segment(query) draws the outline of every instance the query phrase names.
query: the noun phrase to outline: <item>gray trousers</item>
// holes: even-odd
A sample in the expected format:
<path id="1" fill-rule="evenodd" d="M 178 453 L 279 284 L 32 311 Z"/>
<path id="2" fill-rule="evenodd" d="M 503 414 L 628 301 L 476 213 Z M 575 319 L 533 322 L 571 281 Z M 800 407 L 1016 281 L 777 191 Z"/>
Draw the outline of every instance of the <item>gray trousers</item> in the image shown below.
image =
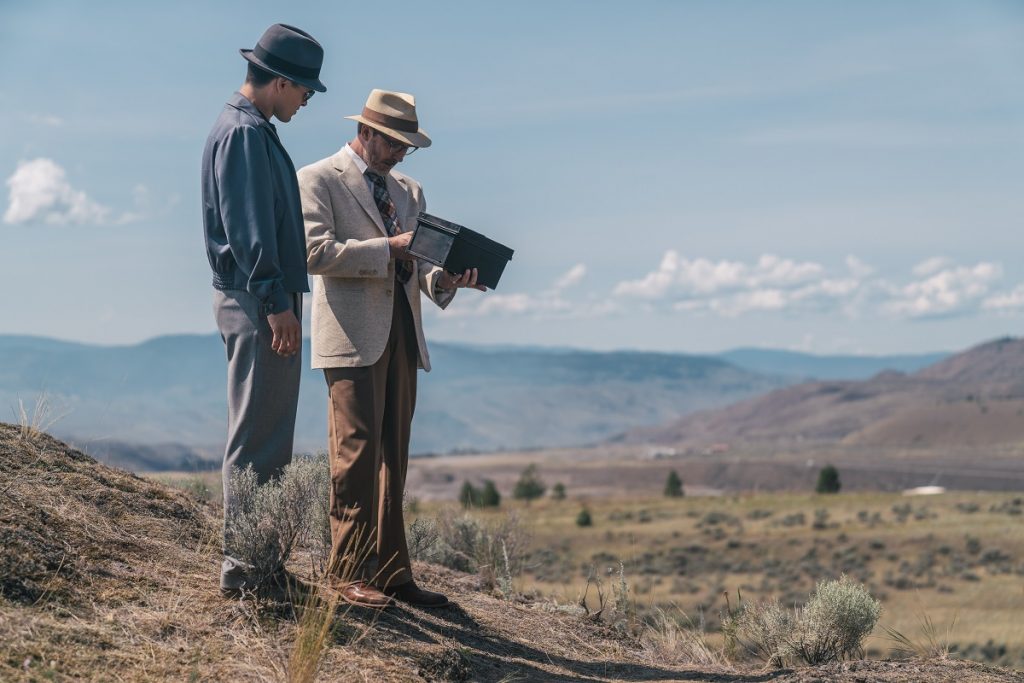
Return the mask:
<path id="1" fill-rule="evenodd" d="M 280 356 L 271 348 L 272 332 L 266 316 L 259 314 L 259 301 L 245 290 L 215 290 L 213 300 L 215 318 L 226 349 L 227 369 L 228 432 L 223 467 L 225 521 L 235 506 L 227 486 L 232 468 L 244 469 L 251 465 L 261 484 L 276 476 L 292 459 L 294 432 L 301 372 L 301 352 L 289 357 Z M 225 548 L 221 582 L 224 587 L 234 587 L 244 581 L 245 563 L 231 555 L 230 549 Z M 301 293 L 294 293 L 293 298 L 294 313 L 301 319 Z"/>

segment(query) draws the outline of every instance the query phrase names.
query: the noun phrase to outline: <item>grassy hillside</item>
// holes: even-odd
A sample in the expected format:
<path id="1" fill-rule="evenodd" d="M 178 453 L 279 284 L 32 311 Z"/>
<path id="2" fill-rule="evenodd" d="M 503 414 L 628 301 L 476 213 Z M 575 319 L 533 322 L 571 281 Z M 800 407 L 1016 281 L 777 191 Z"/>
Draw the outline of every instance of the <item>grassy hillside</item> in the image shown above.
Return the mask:
<path id="1" fill-rule="evenodd" d="M 298 644 L 308 642 L 310 617 L 324 617 L 329 628 L 314 667 L 321 681 L 664 681 L 668 680 L 806 683 L 813 681 L 941 681 L 955 678 L 996 683 L 1024 680 L 1019 673 L 954 660 L 858 661 L 765 673 L 741 663 L 696 664 L 674 640 L 621 631 L 569 604 L 488 589 L 478 577 L 417 562 L 416 571 L 422 583 L 453 596 L 456 606 L 431 612 L 399 607 L 380 614 L 340 608 L 330 601 L 231 601 L 222 599 L 215 588 L 219 557 L 217 509 L 186 494 L 102 465 L 51 437 L 0 423 L 0 489 L 7 503 L 0 510 L 0 644 L 0 680 L 121 680 L 130 681 L 198 680 L 296 681 L 311 655 Z M 551 527 L 536 529 L 542 543 L 564 526 L 563 515 L 550 508 Z M 290 568 L 302 576 L 310 573 L 299 557 Z M 595 549 L 600 526 L 587 536 Z"/>

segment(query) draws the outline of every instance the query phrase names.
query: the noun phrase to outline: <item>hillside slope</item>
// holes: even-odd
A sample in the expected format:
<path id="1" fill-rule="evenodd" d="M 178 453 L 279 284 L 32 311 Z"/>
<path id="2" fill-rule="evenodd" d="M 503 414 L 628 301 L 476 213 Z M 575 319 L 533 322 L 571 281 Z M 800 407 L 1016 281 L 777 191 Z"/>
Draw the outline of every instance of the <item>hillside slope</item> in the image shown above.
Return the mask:
<path id="1" fill-rule="evenodd" d="M 0 570 L 0 680 L 139 680 L 286 680 L 295 633 L 295 608 L 289 604 L 236 602 L 221 599 L 214 587 L 219 553 L 216 511 L 178 492 L 106 467 L 46 435 L 24 435 L 17 427 L 0 424 L 0 489 L 6 500 L 0 511 L 0 541 L 5 549 Z M 941 681 L 958 679 L 996 683 L 1024 681 L 1024 675 L 968 662 L 866 661 L 769 673 L 703 669 L 655 660 L 636 644 L 587 619 L 547 602 L 508 602 L 479 591 L 474 577 L 426 565 L 416 566 L 423 583 L 451 594 L 459 604 L 447 610 L 392 609 L 378 617 L 353 610 L 336 614 L 336 630 L 317 681 L 523 680 L 530 681 L 850 681 Z"/>
<path id="2" fill-rule="evenodd" d="M 792 447 L 810 444 L 834 444 L 901 448 L 922 447 L 983 446 L 1024 442 L 1024 339 L 1001 339 L 974 347 L 910 375 L 886 371 L 866 381 L 809 382 L 785 388 L 720 409 L 695 413 L 657 427 L 635 429 L 618 440 L 702 447 L 715 444 Z"/>

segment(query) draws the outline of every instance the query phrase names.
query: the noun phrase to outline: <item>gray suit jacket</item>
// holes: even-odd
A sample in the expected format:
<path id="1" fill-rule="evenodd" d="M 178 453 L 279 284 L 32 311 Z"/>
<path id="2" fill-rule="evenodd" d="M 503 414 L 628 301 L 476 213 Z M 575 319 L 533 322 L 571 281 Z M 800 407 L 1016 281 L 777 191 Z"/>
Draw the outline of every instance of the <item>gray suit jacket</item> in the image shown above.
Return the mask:
<path id="1" fill-rule="evenodd" d="M 386 230 L 364 177 L 350 156 L 343 149 L 332 156 L 300 169 L 298 175 L 306 236 L 307 266 L 313 278 L 312 318 L 312 368 L 369 366 L 376 362 L 385 349 L 390 331 L 395 286 L 395 262 L 390 257 Z M 429 356 L 422 328 L 420 301 L 420 291 L 444 309 L 454 296 L 454 291 L 436 291 L 436 281 L 443 271 L 438 267 L 416 261 L 412 276 L 405 286 L 415 325 L 420 367 L 430 370 Z M 405 230 L 414 229 L 418 212 L 425 208 L 421 185 L 413 179 L 392 170 L 386 180 L 389 193 L 396 206 L 399 224 Z"/>
<path id="2" fill-rule="evenodd" d="M 248 99 L 236 92 L 225 106 L 207 139 L 202 158 L 203 217 L 208 255 L 213 274 L 213 285 L 217 290 L 245 289 L 259 301 L 261 315 L 281 312 L 292 307 L 292 292 L 308 292 L 302 214 L 294 167 L 273 126 Z"/>

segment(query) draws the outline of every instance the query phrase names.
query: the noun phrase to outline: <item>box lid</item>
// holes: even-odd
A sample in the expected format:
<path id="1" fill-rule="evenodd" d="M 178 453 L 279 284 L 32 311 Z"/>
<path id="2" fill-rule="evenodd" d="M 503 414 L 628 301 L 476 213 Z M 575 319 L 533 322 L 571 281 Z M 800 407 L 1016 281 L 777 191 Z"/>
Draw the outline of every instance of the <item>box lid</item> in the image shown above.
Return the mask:
<path id="1" fill-rule="evenodd" d="M 473 230 L 452 222 L 424 212 L 420 212 L 417 221 L 437 230 L 458 236 L 458 238 L 483 250 L 497 255 L 507 261 L 512 259 L 514 250 Z"/>

